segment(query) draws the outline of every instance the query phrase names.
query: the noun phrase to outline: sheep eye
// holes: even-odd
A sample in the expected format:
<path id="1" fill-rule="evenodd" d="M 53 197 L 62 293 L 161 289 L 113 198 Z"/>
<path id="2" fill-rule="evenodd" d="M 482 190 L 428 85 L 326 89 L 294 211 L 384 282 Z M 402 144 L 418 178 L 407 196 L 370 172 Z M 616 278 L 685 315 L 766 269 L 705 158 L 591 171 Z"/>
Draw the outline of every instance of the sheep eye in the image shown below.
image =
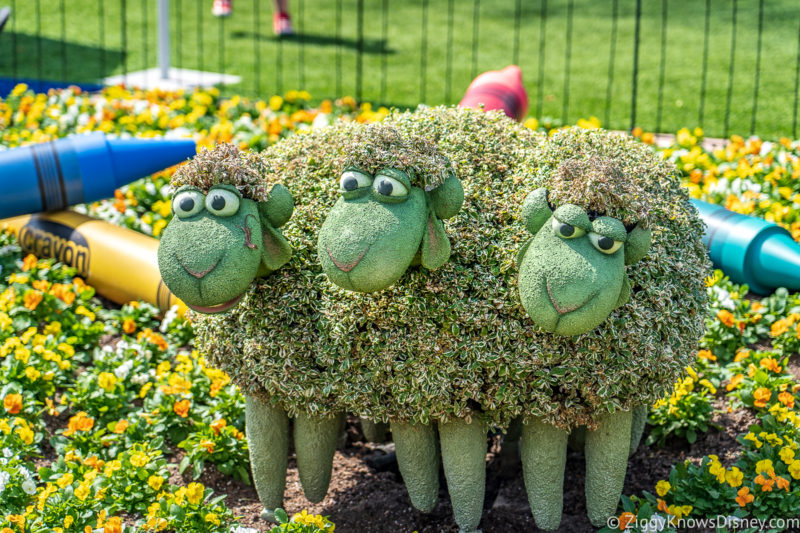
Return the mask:
<path id="1" fill-rule="evenodd" d="M 582 229 L 574 226 L 565 222 L 562 222 L 554 218 L 552 224 L 554 233 L 558 236 L 565 239 L 571 239 L 583 236 L 586 232 Z"/>
<path id="2" fill-rule="evenodd" d="M 230 190 L 224 189 L 212 189 L 208 194 L 205 201 L 206 208 L 214 215 L 226 217 L 234 214 L 238 211 L 240 203 L 239 196 Z"/>
<path id="3" fill-rule="evenodd" d="M 387 197 L 401 198 L 408 195 L 408 190 L 402 182 L 387 175 L 379 175 L 375 180 L 373 184 L 373 189 L 380 195 Z"/>
<path id="4" fill-rule="evenodd" d="M 361 188 L 370 186 L 372 182 L 372 177 L 363 173 L 355 171 L 345 171 L 340 178 L 340 185 L 342 192 L 351 192 Z"/>
<path id="5" fill-rule="evenodd" d="M 189 190 L 178 193 L 174 198 L 172 204 L 173 212 L 180 218 L 188 218 L 194 216 L 202 210 L 204 203 L 204 197 L 202 193 L 196 190 Z"/>
<path id="6" fill-rule="evenodd" d="M 610 255 L 616 252 L 624 244 L 620 241 L 616 241 L 609 237 L 592 232 L 589 235 L 590 240 L 595 248 L 602 253 Z"/>

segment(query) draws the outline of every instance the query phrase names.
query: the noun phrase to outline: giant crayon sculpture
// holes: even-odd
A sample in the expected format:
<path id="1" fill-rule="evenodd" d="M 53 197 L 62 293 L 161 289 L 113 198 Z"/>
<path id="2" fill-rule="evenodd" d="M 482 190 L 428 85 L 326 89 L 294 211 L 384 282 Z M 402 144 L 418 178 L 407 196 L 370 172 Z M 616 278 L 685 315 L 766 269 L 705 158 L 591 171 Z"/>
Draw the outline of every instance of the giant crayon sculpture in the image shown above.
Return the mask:
<path id="1" fill-rule="evenodd" d="M 735 283 L 746 283 L 754 293 L 765 294 L 772 292 L 775 288 L 782 287 L 792 290 L 800 290 L 800 246 L 786 229 L 759 218 L 747 216 L 728 210 L 721 206 L 698 200 L 691 200 L 707 227 L 703 239 L 715 268 L 722 269 Z"/>
<path id="2" fill-rule="evenodd" d="M 527 115 L 528 105 L 528 100 L 526 92 L 522 84 L 521 70 L 515 65 L 511 65 L 500 71 L 487 71 L 477 76 L 470 85 L 458 106 L 477 108 L 482 104 L 487 111 L 498 109 L 504 111 L 506 115 L 519 121 Z"/>
<path id="3" fill-rule="evenodd" d="M 60 210 L 72 205 L 112 197 L 116 188 L 193 157 L 197 151 L 193 139 L 127 139 L 107 138 L 99 132 L 73 136 L 46 143 L 30 145 L 0 152 L 0 218 L 46 211 Z"/>
<path id="4" fill-rule="evenodd" d="M 177 304 L 182 315 L 186 309 L 185 304 L 175 297 L 162 281 L 158 268 L 157 258 L 158 240 L 128 229 L 71 211 L 17 217 L 0 221 L 0 226 L 12 230 L 17 236 L 20 245 L 25 253 L 31 253 L 39 257 L 52 257 L 77 269 L 77 273 L 106 298 L 121 304 L 133 300 L 144 300 L 165 311 Z"/>

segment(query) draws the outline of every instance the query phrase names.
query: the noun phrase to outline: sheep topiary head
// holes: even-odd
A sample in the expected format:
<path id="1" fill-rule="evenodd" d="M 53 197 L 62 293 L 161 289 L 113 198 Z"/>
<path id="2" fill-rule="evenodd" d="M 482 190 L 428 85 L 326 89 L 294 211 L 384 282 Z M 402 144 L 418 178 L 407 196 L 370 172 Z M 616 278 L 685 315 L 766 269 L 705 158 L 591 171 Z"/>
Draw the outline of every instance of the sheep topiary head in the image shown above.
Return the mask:
<path id="1" fill-rule="evenodd" d="M 234 145 L 222 144 L 209 151 L 202 152 L 175 173 L 172 183 L 176 188 L 172 201 L 173 218 L 164 230 L 158 253 L 159 269 L 167 287 L 193 309 L 202 313 L 217 313 L 226 311 L 235 305 L 256 277 L 270 273 L 284 264 L 291 256 L 291 247 L 277 229 L 288 221 L 293 211 L 293 197 L 282 184 L 267 184 L 263 164 L 257 154 L 240 152 Z"/>
<path id="2" fill-rule="evenodd" d="M 433 145 L 421 138 L 401 136 L 397 130 L 382 124 L 373 124 L 354 134 L 347 149 L 346 166 L 340 177 L 340 197 L 328 215 L 320 230 L 318 241 L 318 252 L 323 269 L 331 281 L 344 289 L 360 292 L 373 292 L 382 290 L 397 282 L 410 266 L 419 264 L 431 270 L 441 267 L 449 258 L 451 246 L 441 221 L 454 216 L 460 210 L 464 197 L 461 182 L 451 173 L 449 162 L 437 152 Z"/>
<path id="3" fill-rule="evenodd" d="M 578 335 L 594 329 L 607 318 L 612 311 L 628 302 L 631 289 L 625 267 L 634 264 L 644 257 L 651 244 L 650 231 L 644 228 L 642 221 L 623 220 L 606 215 L 607 207 L 621 201 L 621 196 L 631 197 L 614 162 L 593 157 L 586 159 L 568 159 L 556 169 L 552 182 L 566 187 L 577 197 L 583 198 L 590 207 L 585 208 L 570 202 L 554 207 L 549 200 L 548 188 L 540 188 L 530 193 L 523 204 L 522 217 L 528 231 L 534 235 L 521 249 L 518 257 L 519 273 L 518 286 L 523 307 L 534 322 L 546 331 L 561 335 Z"/>

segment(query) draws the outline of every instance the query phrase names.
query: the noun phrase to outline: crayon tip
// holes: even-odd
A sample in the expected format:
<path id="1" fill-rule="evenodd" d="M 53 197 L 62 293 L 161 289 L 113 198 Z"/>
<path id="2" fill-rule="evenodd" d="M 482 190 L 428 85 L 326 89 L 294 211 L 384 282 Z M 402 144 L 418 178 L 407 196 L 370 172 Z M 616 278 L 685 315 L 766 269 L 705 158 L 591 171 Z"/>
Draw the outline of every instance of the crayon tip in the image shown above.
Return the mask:
<path id="1" fill-rule="evenodd" d="M 791 236 L 788 232 L 770 234 L 763 242 L 758 250 L 752 274 L 763 286 L 782 286 L 794 290 L 800 289 L 800 246 Z"/>
<path id="2" fill-rule="evenodd" d="M 800 290 L 800 246 L 786 229 L 762 219 L 729 211 L 722 206 L 694 199 L 692 203 L 697 209 L 706 227 L 703 241 L 716 268 L 720 268 L 736 283 L 746 283 L 754 293 L 767 294 L 780 286 L 792 290 Z"/>
<path id="3" fill-rule="evenodd" d="M 459 105 L 463 107 L 477 107 L 483 104 L 485 111 L 499 109 L 505 112 L 507 116 L 520 120 L 527 114 L 528 106 L 527 94 L 523 86 L 521 69 L 516 65 L 510 65 L 501 70 L 489 71 L 480 74 L 472 81 Z"/>
<path id="4" fill-rule="evenodd" d="M 133 138 L 131 139 L 107 139 L 111 160 L 115 174 L 115 181 L 118 187 L 182 162 L 196 155 L 196 145 L 194 139 L 145 139 Z"/>

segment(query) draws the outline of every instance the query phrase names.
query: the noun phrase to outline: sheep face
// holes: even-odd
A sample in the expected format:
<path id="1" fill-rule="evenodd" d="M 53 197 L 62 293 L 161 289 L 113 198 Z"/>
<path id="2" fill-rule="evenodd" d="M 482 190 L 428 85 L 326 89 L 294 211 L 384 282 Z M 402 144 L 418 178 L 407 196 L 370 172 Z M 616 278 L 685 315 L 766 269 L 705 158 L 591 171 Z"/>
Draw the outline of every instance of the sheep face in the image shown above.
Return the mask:
<path id="1" fill-rule="evenodd" d="M 562 205 L 553 211 L 548 202 L 546 189 L 537 189 L 526 198 L 523 208 L 523 217 L 528 230 L 535 235 L 520 251 L 518 284 L 523 307 L 534 322 L 543 329 L 556 334 L 569 336 L 585 333 L 600 325 L 614 309 L 626 303 L 630 297 L 630 286 L 624 265 L 636 263 L 644 256 L 650 244 L 650 233 L 637 225 L 629 234 L 621 221 L 611 217 L 599 216 L 592 220 L 581 207 L 571 204 Z"/>
<path id="2" fill-rule="evenodd" d="M 450 244 L 440 219 L 456 215 L 463 201 L 463 190 L 458 179 L 451 176 L 430 193 L 412 185 L 407 174 L 397 169 L 387 168 L 379 171 L 373 176 L 363 170 L 348 168 L 342 174 L 340 180 L 340 197 L 328 215 L 320 230 L 318 241 L 318 252 L 323 270 L 336 285 L 348 290 L 367 293 L 383 290 L 398 281 L 410 266 L 420 264 L 430 269 L 436 269 L 446 262 L 450 254 Z"/>
<path id="3" fill-rule="evenodd" d="M 167 287 L 191 308 L 202 313 L 217 313 L 226 311 L 235 305 L 256 277 L 274 271 L 286 262 L 291 254 L 291 247 L 276 228 L 287 221 L 292 211 L 292 197 L 286 188 L 275 184 L 267 201 L 257 202 L 243 197 L 236 187 L 224 184 L 213 186 L 206 195 L 197 187 L 183 186 L 173 195 L 172 206 L 174 216 L 165 229 L 159 246 L 158 259 L 160 272 Z"/>

